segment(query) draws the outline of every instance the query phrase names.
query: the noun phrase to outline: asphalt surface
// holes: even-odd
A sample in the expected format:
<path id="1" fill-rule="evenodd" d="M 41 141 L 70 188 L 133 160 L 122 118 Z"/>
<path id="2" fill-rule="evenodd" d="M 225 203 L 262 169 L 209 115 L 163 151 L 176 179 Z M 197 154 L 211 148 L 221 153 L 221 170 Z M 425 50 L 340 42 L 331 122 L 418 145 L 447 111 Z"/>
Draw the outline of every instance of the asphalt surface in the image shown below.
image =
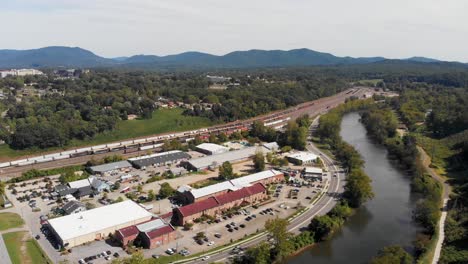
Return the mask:
<path id="1" fill-rule="evenodd" d="M 5 243 L 3 239 L 3 237 L 0 233 L 0 263 L 5 264 L 10 264 L 12 263 L 10 259 L 9 255 L 7 251 Z"/>
<path id="2" fill-rule="evenodd" d="M 344 190 L 345 176 L 343 173 L 339 173 L 338 167 L 334 163 L 332 159 L 322 152 L 311 143 L 307 148 L 307 149 L 316 153 L 319 153 L 326 166 L 328 167 L 332 175 L 328 189 L 325 195 L 323 195 L 317 203 L 301 215 L 290 222 L 288 227 L 288 231 L 294 233 L 298 233 L 302 228 L 307 227 L 313 218 L 318 215 L 323 215 L 327 213 L 335 206 Z M 221 252 L 213 254 L 205 254 L 210 256 L 209 260 L 205 261 L 201 260 L 201 257 L 193 261 L 187 262 L 188 263 L 207 263 L 223 261 L 232 256 L 230 253 L 232 247 L 229 248 Z M 240 243 L 239 246 L 247 248 L 257 245 L 268 238 L 266 234 L 244 243 Z M 316 125 L 317 119 L 315 119 L 312 126 Z M 338 177 L 332 177 L 335 172 Z"/>

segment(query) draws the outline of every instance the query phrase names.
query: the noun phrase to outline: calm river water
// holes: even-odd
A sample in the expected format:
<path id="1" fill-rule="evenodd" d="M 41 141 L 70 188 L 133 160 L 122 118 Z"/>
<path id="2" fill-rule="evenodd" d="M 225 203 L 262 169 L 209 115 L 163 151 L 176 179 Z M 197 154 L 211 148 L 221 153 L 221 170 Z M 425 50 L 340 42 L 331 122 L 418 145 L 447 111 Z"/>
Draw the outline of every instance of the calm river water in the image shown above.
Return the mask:
<path id="1" fill-rule="evenodd" d="M 366 130 L 359 121 L 359 114 L 352 113 L 344 116 L 341 126 L 341 135 L 344 140 L 355 147 L 365 160 L 365 171 L 371 177 L 373 190 L 375 194 L 374 199 L 362 206 L 346 223 L 341 230 L 335 233 L 333 238 L 316 246 L 287 261 L 292 264 L 307 263 L 347 263 L 366 263 L 376 255 L 378 250 L 386 246 L 398 244 L 411 250 L 411 242 L 414 238 L 419 228 L 412 222 L 411 213 L 417 200 L 410 192 L 410 180 L 387 159 L 385 148 L 373 142 L 366 134 Z"/>

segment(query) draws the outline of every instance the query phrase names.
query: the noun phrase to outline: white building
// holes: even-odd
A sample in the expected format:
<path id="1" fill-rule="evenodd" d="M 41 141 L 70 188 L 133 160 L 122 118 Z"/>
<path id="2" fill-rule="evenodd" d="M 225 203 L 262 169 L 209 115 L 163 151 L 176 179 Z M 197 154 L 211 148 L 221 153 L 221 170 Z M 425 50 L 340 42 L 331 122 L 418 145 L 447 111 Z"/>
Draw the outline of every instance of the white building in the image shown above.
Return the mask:
<path id="1" fill-rule="evenodd" d="M 113 234 L 116 230 L 133 225 L 135 225 L 151 219 L 152 214 L 134 202 L 128 200 L 122 202 L 113 204 L 82 212 L 48 220 L 51 229 L 55 234 L 60 243 L 65 247 L 72 247 L 86 243 L 107 238 L 109 234 Z"/>
<path id="2" fill-rule="evenodd" d="M 43 75 L 44 73 L 38 70 L 34 69 L 12 69 L 10 70 L 6 70 L 0 71 L 0 74 L 1 78 L 4 78 L 8 76 L 18 76 L 37 75 Z"/>
<path id="3" fill-rule="evenodd" d="M 208 155 L 212 155 L 224 153 L 229 151 L 229 148 L 217 144 L 209 143 L 203 143 L 196 146 L 196 150 L 200 152 Z"/>
<path id="4" fill-rule="evenodd" d="M 315 167 L 305 167 L 302 173 L 303 178 L 306 179 L 317 179 L 321 180 L 323 177 L 323 171 L 321 168 Z"/>
<path id="5" fill-rule="evenodd" d="M 297 152 L 289 155 L 285 157 L 289 160 L 289 161 L 295 164 L 300 164 L 298 165 L 306 164 L 310 164 L 316 162 L 318 158 L 318 156 L 313 153 L 309 152 L 305 152 L 301 151 L 302 152 Z"/>

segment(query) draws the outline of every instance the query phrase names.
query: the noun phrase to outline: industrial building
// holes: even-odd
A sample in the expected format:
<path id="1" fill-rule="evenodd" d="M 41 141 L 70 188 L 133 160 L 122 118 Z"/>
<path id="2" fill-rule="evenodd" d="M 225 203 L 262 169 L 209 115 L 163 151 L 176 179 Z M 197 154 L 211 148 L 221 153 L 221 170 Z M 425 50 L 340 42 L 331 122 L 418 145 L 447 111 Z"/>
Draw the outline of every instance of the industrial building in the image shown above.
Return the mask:
<path id="1" fill-rule="evenodd" d="M 261 172 L 249 175 L 231 180 L 207 186 L 202 188 L 196 189 L 189 186 L 182 186 L 177 189 L 179 198 L 183 202 L 188 204 L 203 200 L 205 199 L 232 191 L 236 191 L 245 187 L 253 185 L 257 183 L 261 183 L 264 185 L 284 181 L 284 175 L 282 172 L 274 170 L 267 170 Z"/>
<path id="2" fill-rule="evenodd" d="M 203 153 L 207 155 L 212 155 L 224 153 L 229 151 L 229 148 L 217 144 L 211 143 L 203 143 L 196 146 L 196 151 Z"/>
<path id="3" fill-rule="evenodd" d="M 141 157 L 131 158 L 128 160 L 135 168 L 140 169 L 144 167 L 150 166 L 152 165 L 157 166 L 175 163 L 182 161 L 186 161 L 192 157 L 188 154 L 179 150 L 170 151 L 142 156 Z"/>
<path id="4" fill-rule="evenodd" d="M 232 163 L 233 162 L 237 162 L 245 160 L 255 155 L 256 152 L 259 151 L 266 153 L 271 152 L 271 150 L 263 146 L 255 146 L 253 147 L 249 147 L 242 149 L 233 151 L 229 151 L 224 153 L 202 157 L 203 158 L 192 159 L 185 162 L 183 164 L 187 169 L 197 171 L 208 169 L 214 169 L 220 166 L 224 162 L 228 161 Z"/>
<path id="5" fill-rule="evenodd" d="M 196 219 L 201 217 L 204 215 L 214 217 L 221 214 L 225 211 L 232 208 L 256 203 L 265 200 L 268 196 L 266 187 L 260 183 L 253 184 L 254 185 L 242 188 L 235 191 L 228 192 L 207 198 L 188 205 L 173 209 L 173 216 L 172 220 L 174 224 L 182 226 L 186 223 L 192 222 Z"/>
<path id="6" fill-rule="evenodd" d="M 81 212 L 86 210 L 86 206 L 82 203 L 78 201 L 74 200 L 76 201 L 71 201 L 67 203 L 61 208 L 64 214 L 68 215 Z"/>
<path id="7" fill-rule="evenodd" d="M 113 234 L 116 230 L 150 220 L 153 215 L 132 201 L 128 200 L 122 202 L 113 204 L 82 212 L 48 220 L 49 225 L 51 230 L 55 235 L 63 247 L 69 247 L 69 248 L 93 241 L 107 238 L 109 234 Z"/>
<path id="8" fill-rule="evenodd" d="M 140 243 L 143 247 L 152 249 L 162 245 L 168 244 L 170 242 L 176 240 L 176 235 L 175 228 L 170 224 L 159 218 L 155 218 L 145 222 L 135 225 L 130 226 L 117 230 L 115 234 L 115 237 L 124 248 L 128 246 L 131 242 L 133 245 L 136 241 Z"/>
<path id="9" fill-rule="evenodd" d="M 298 165 L 309 164 L 317 162 L 318 156 L 313 153 L 309 152 L 305 152 L 301 151 L 303 152 L 298 152 L 291 154 L 286 157 L 290 162 Z"/>
<path id="10" fill-rule="evenodd" d="M 323 171 L 321 168 L 315 167 L 305 167 L 303 171 L 302 172 L 302 177 L 305 179 L 317 179 L 321 180 L 323 176 Z"/>
<path id="11" fill-rule="evenodd" d="M 119 171 L 126 170 L 132 168 L 132 164 L 131 164 L 127 161 L 120 161 L 116 162 L 93 166 L 88 169 L 94 174 L 102 174 L 114 171 Z"/>

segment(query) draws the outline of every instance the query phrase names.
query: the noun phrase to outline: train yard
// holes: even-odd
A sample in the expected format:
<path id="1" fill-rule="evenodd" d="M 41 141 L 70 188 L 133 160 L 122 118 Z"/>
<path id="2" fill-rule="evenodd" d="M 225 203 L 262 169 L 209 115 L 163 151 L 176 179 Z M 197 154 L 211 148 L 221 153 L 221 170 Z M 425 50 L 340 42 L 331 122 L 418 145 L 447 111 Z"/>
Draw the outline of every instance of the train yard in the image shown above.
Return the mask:
<path id="1" fill-rule="evenodd" d="M 287 122 L 304 114 L 315 115 L 325 112 L 339 104 L 344 102 L 346 98 L 353 96 L 358 97 L 369 96 L 374 91 L 364 87 L 356 87 L 358 88 L 349 89 L 333 96 L 319 99 L 314 101 L 304 103 L 294 107 L 249 119 L 201 129 L 176 133 L 169 133 L 142 138 L 132 139 L 124 141 L 80 148 L 45 154 L 41 156 L 36 156 L 24 157 L 21 159 L 0 163 L 0 174 L 7 177 L 14 177 L 19 175 L 23 172 L 33 168 L 38 169 L 47 169 L 72 165 L 82 164 L 93 157 L 96 158 L 110 153 L 121 154 L 127 157 L 135 156 L 155 150 L 160 148 L 166 140 L 178 140 L 182 142 L 187 142 L 191 140 L 196 136 L 203 138 L 208 138 L 210 134 L 215 134 L 224 133 L 228 135 L 235 132 L 248 130 L 254 121 L 262 121 L 266 126 L 279 130 L 286 126 Z"/>

